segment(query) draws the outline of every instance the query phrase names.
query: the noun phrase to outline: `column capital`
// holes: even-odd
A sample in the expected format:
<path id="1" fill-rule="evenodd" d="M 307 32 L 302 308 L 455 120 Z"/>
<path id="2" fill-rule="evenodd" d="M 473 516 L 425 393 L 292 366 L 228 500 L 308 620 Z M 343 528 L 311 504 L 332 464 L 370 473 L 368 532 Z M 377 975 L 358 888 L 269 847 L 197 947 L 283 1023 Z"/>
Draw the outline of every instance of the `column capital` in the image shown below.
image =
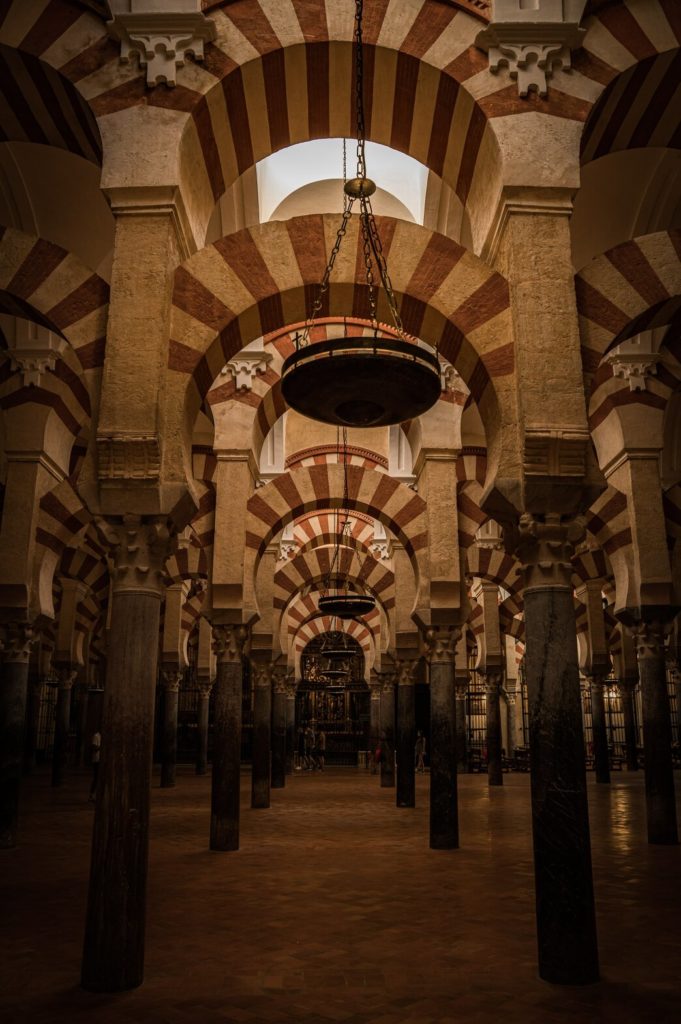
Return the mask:
<path id="1" fill-rule="evenodd" d="M 418 663 L 418 659 L 406 659 L 398 661 L 398 686 L 415 686 L 415 671 Z"/>
<path id="2" fill-rule="evenodd" d="M 393 692 L 395 684 L 397 680 L 397 671 L 389 671 L 387 672 L 381 673 L 381 686 L 380 688 L 382 693 L 388 693 Z"/>
<path id="3" fill-rule="evenodd" d="M 638 675 L 635 676 L 627 676 L 617 679 L 617 686 L 620 693 L 632 694 L 639 682 Z"/>
<path id="4" fill-rule="evenodd" d="M 486 693 L 495 696 L 500 693 L 503 683 L 504 675 L 502 669 L 495 669 L 491 670 L 487 670 L 484 674 L 485 687 Z"/>
<path id="5" fill-rule="evenodd" d="M 667 624 L 659 619 L 638 623 L 632 630 L 634 638 L 637 659 L 639 662 L 650 659 L 656 659 L 664 655 Z"/>
<path id="6" fill-rule="evenodd" d="M 34 629 L 33 623 L 15 623 L 11 622 L 4 627 L 1 646 L 3 660 L 7 663 L 28 663 L 32 645 L 38 641 L 38 636 Z"/>
<path id="7" fill-rule="evenodd" d="M 167 692 L 179 692 L 181 682 L 183 675 L 183 670 L 174 666 L 168 666 L 161 669 L 161 680 L 163 689 Z"/>
<path id="8" fill-rule="evenodd" d="M 256 688 L 269 688 L 272 682 L 273 666 L 270 662 L 265 663 L 253 663 L 253 668 L 254 684 Z"/>
<path id="9" fill-rule="evenodd" d="M 165 517 L 144 517 L 134 514 L 117 517 L 98 518 L 95 524 L 107 548 L 112 566 L 113 592 L 119 593 L 123 592 L 154 595 L 160 599 L 164 589 L 162 579 L 164 563 L 174 549 L 175 537 Z"/>
<path id="10" fill-rule="evenodd" d="M 66 666 L 57 669 L 58 689 L 63 690 L 71 690 L 78 674 L 76 669 L 74 669 L 70 666 Z"/>
<path id="11" fill-rule="evenodd" d="M 462 634 L 462 626 L 432 626 L 425 632 L 426 658 L 431 664 L 455 664 L 456 647 Z"/>
<path id="12" fill-rule="evenodd" d="M 166 10 L 148 1 L 137 4 L 132 13 L 116 0 L 112 0 L 111 7 L 113 19 L 107 23 L 109 33 L 121 43 L 120 63 L 129 63 L 135 53 L 141 67 L 146 67 L 147 88 L 153 88 L 160 83 L 172 88 L 176 83 L 177 69 L 184 65 L 188 56 L 197 61 L 203 60 L 205 43 L 216 38 L 216 25 L 202 13 L 197 0 L 183 0 L 178 4 L 177 0 Z"/>
<path id="13" fill-rule="evenodd" d="M 288 680 L 288 675 L 286 670 L 272 665 L 271 675 L 274 693 L 287 695 L 289 687 Z"/>
<path id="14" fill-rule="evenodd" d="M 239 625 L 223 625 L 213 625 L 213 649 L 219 663 L 232 662 L 241 662 L 243 650 L 248 634 L 246 627 Z"/>
<path id="15" fill-rule="evenodd" d="M 205 698 L 209 697 L 215 681 L 199 677 L 197 683 L 200 695 Z"/>
<path id="16" fill-rule="evenodd" d="M 548 513 L 544 515 L 525 513 L 520 518 L 515 537 L 515 552 L 522 565 L 525 591 L 562 588 L 572 590 L 572 558 L 575 544 L 585 532 L 581 520 L 575 517 L 565 517 L 558 513 Z"/>

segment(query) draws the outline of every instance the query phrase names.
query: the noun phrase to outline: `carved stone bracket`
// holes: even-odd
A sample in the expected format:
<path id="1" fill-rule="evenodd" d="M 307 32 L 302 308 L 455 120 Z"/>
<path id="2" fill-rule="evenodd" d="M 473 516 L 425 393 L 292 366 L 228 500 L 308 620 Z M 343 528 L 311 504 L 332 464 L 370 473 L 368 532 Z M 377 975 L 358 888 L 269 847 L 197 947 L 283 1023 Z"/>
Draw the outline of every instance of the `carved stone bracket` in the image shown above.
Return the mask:
<path id="1" fill-rule="evenodd" d="M 647 379 L 657 374 L 657 366 L 658 360 L 649 354 L 643 354 L 639 357 L 629 354 L 625 356 L 619 353 L 611 356 L 606 356 L 606 360 L 612 367 L 614 376 L 626 380 L 629 385 L 630 391 L 635 392 L 647 390 Z"/>
<path id="2" fill-rule="evenodd" d="M 511 78 L 517 81 L 519 96 L 525 97 L 533 90 L 543 97 L 548 95 L 548 81 L 556 67 L 567 70 L 571 69 L 571 51 L 581 46 L 585 31 L 578 25 L 587 0 L 535 0 L 531 7 L 520 0 L 494 0 L 492 23 L 475 38 L 476 45 L 488 52 L 490 72 L 497 75 L 502 67 L 507 67 Z"/>
<path id="3" fill-rule="evenodd" d="M 236 391 L 242 393 L 252 390 L 254 380 L 256 375 L 265 373 L 273 357 L 271 353 L 260 351 L 252 351 L 244 350 L 227 363 L 221 371 L 222 376 L 230 371 L 235 380 Z"/>
<path id="4" fill-rule="evenodd" d="M 426 648 L 425 655 L 431 664 L 455 664 L 456 647 L 461 636 L 461 627 L 442 626 L 429 628 L 425 634 L 425 640 Z"/>
<path id="5" fill-rule="evenodd" d="M 566 519 L 559 514 L 547 514 L 542 518 L 529 514 L 523 514 L 520 519 L 516 542 L 516 553 L 522 565 L 525 589 L 552 587 L 563 587 L 571 589 L 572 564 L 571 560 L 575 544 L 583 535 L 583 525 L 580 520 L 573 518 Z"/>
<path id="6" fill-rule="evenodd" d="M 4 662 L 13 662 L 28 663 L 30 656 L 31 648 L 38 638 L 31 623 L 8 623 L 4 629 L 4 633 L 2 646 L 3 658 Z"/>
<path id="7" fill-rule="evenodd" d="M 126 591 L 154 593 L 160 597 L 163 589 L 163 564 L 173 550 L 175 539 L 164 517 L 143 518 L 137 515 L 126 515 L 119 520 L 99 519 L 95 522 L 99 532 L 109 549 L 110 557 L 113 564 L 112 572 L 114 592 Z"/>
<path id="8" fill-rule="evenodd" d="M 248 634 L 246 627 L 235 625 L 215 625 L 213 629 L 213 649 L 219 662 L 241 662 L 243 650 Z"/>
<path id="9" fill-rule="evenodd" d="M 200 12 L 197 0 L 184 0 L 179 4 L 175 2 L 173 11 L 153 9 L 150 1 L 138 3 L 135 12 L 123 10 L 120 0 L 112 0 L 111 6 L 114 17 L 107 25 L 110 34 L 121 42 L 121 63 L 128 63 L 134 54 L 138 55 L 140 66 L 147 69 L 147 86 L 151 88 L 163 83 L 170 87 L 175 86 L 177 69 L 183 66 L 189 56 L 198 61 L 204 60 L 204 44 L 216 38 L 216 26 Z"/>
<path id="10" fill-rule="evenodd" d="M 40 348 L 32 349 L 22 348 L 10 351 L 11 370 L 22 374 L 22 384 L 26 387 L 32 386 L 39 387 L 43 384 L 43 379 L 47 373 L 53 372 L 60 357 L 58 352 Z"/>

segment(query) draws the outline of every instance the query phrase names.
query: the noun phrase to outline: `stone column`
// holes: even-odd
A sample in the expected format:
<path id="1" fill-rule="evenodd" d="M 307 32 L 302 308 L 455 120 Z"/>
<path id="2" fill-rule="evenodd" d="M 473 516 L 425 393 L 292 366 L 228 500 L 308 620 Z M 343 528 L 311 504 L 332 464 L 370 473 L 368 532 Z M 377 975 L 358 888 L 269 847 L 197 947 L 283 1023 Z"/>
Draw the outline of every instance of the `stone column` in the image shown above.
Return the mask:
<path id="1" fill-rule="evenodd" d="M 430 665 L 430 849 L 456 849 L 459 845 L 457 783 L 457 745 L 455 667 L 455 651 L 460 629 L 448 627 L 431 628 L 426 635 Z"/>
<path id="2" fill-rule="evenodd" d="M 75 670 L 68 668 L 58 669 L 59 683 L 58 688 L 55 721 L 55 730 L 52 762 L 51 785 L 55 787 L 62 785 L 67 762 L 71 711 L 71 698 L 73 685 L 77 674 Z"/>
<path id="3" fill-rule="evenodd" d="M 636 629 L 635 638 L 641 688 L 644 759 L 648 842 L 652 844 L 671 845 L 678 843 L 677 823 L 671 747 L 672 739 L 670 712 L 667 688 L 664 640 L 664 624 L 658 621 L 642 622 Z"/>
<path id="4" fill-rule="evenodd" d="M 582 984 L 598 980 L 598 957 L 594 905 L 576 630 L 571 573 L 571 530 L 578 531 L 556 513 L 542 517 L 523 515 L 520 521 L 518 552 L 523 568 L 526 635 L 525 671 L 528 690 L 531 767 L 532 816 L 540 978 L 557 984 Z"/>
<path id="5" fill-rule="evenodd" d="M 245 628 L 234 625 L 218 625 L 213 628 L 215 650 L 217 657 L 217 670 L 215 683 L 211 803 L 210 850 L 233 851 L 239 848 L 240 784 L 242 713 L 242 653 L 247 634 Z"/>
<path id="6" fill-rule="evenodd" d="M 516 720 L 516 701 L 517 699 L 515 690 L 507 689 L 505 692 L 506 696 L 507 714 L 508 754 L 509 758 L 513 758 L 517 743 Z"/>
<path id="7" fill-rule="evenodd" d="M 82 968 L 82 987 L 92 991 L 113 992 L 137 987 L 143 981 L 150 790 L 152 764 L 153 724 L 162 587 L 160 570 L 172 547 L 167 527 L 160 519 L 143 520 L 140 516 L 128 515 L 99 527 L 112 549 L 113 566 L 106 685 L 104 695 L 100 773 L 95 810 L 90 877 Z"/>
<path id="8" fill-rule="evenodd" d="M 268 808 L 270 804 L 271 742 L 271 681 L 272 669 L 270 664 L 257 664 L 253 664 L 254 686 L 253 736 L 252 771 L 252 785 L 251 804 L 252 808 Z"/>
<path id="9" fill-rule="evenodd" d="M 288 775 L 293 774 L 294 766 L 294 759 L 296 747 L 295 712 L 296 684 L 287 678 L 286 693 L 286 773 Z"/>
<path id="10" fill-rule="evenodd" d="M 637 680 L 628 678 L 617 680 L 624 723 L 626 764 L 628 771 L 637 771 L 639 767 L 637 750 L 638 744 L 635 710 L 635 689 Z"/>
<path id="11" fill-rule="evenodd" d="M 8 625 L 4 639 L 0 683 L 0 849 L 16 847 L 20 779 L 22 772 L 30 648 L 35 639 L 31 625 L 24 623 Z"/>
<path id="12" fill-rule="evenodd" d="M 379 743 L 380 737 L 381 697 L 381 690 L 382 686 L 380 677 L 377 673 L 373 673 L 369 683 L 370 696 L 369 737 L 369 751 L 368 755 L 372 774 L 376 774 L 375 753 Z"/>
<path id="13" fill-rule="evenodd" d="M 394 761 L 395 743 L 395 694 L 394 675 L 386 672 L 383 676 L 380 703 L 380 739 L 383 752 L 380 768 L 380 784 L 382 788 L 393 788 L 395 784 L 395 765 Z"/>
<path id="14" fill-rule="evenodd" d="M 272 746 L 271 785 L 273 789 L 285 788 L 286 771 L 287 701 L 286 678 L 285 672 L 275 670 L 273 675 L 272 714 Z"/>
<path id="15" fill-rule="evenodd" d="M 605 784 L 610 783 L 609 750 L 607 729 L 603 678 L 596 676 L 590 676 L 593 747 L 595 773 L 596 781 Z"/>
<path id="16" fill-rule="evenodd" d="M 488 786 L 498 786 L 503 785 L 502 754 L 501 701 L 501 688 L 503 680 L 503 672 L 488 670 L 485 674 L 486 700 L 486 737 L 488 776 Z"/>
<path id="17" fill-rule="evenodd" d="M 398 678 L 397 699 L 396 753 L 397 757 L 396 807 L 415 808 L 415 746 L 416 734 L 415 711 L 415 692 L 414 671 L 417 663 L 413 660 L 400 662 Z"/>
<path id="18" fill-rule="evenodd" d="M 199 697 L 197 721 L 197 746 L 196 775 L 205 775 L 207 771 L 208 755 L 210 696 L 213 684 L 209 680 L 199 679 Z"/>
<path id="19" fill-rule="evenodd" d="M 161 678 L 163 696 L 162 707 L 163 720 L 162 727 L 161 771 L 160 788 L 171 788 L 175 786 L 176 780 L 177 738 L 179 692 L 183 671 L 175 666 L 162 669 Z"/>

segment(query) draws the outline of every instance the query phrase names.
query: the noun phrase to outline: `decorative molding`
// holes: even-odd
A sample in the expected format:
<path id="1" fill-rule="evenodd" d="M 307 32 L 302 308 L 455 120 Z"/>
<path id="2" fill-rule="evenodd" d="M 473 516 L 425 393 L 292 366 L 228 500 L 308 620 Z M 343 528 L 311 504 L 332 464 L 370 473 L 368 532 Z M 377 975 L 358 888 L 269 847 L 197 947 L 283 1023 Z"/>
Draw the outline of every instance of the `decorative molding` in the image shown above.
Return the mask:
<path id="1" fill-rule="evenodd" d="M 163 591 L 163 567 L 166 560 L 173 551 L 174 538 L 164 517 L 156 517 L 145 519 L 138 515 L 128 515 L 116 520 L 97 518 L 96 525 L 102 539 L 109 550 L 109 556 L 113 564 L 111 570 L 114 592 L 124 592 L 152 594 L 160 598 Z"/>
<path id="2" fill-rule="evenodd" d="M 98 474 L 100 480 L 152 481 L 159 480 L 161 456 L 158 435 L 152 435 L 122 432 L 118 432 L 107 435 L 97 436 Z"/>
<path id="3" fill-rule="evenodd" d="M 338 446 L 333 444 L 315 446 L 298 451 L 287 457 L 285 463 L 287 469 L 304 460 L 318 456 L 333 455 L 337 456 L 340 465 Z M 371 450 L 349 444 L 346 449 L 348 456 L 356 456 L 370 461 L 388 470 L 388 460 L 384 457 Z"/>
<path id="4" fill-rule="evenodd" d="M 587 31 L 578 26 L 587 0 L 535 0 L 531 8 L 519 0 L 494 0 L 490 25 L 477 35 L 475 42 L 478 47 L 488 52 L 490 72 L 497 75 L 502 67 L 508 68 L 511 78 L 517 81 L 519 95 L 526 98 L 531 91 L 535 91 L 542 97 L 548 96 L 548 81 L 556 68 L 571 70 L 571 50 L 579 48 Z"/>
<path id="5" fill-rule="evenodd" d="M 220 372 L 223 377 L 230 372 L 234 378 L 237 393 L 243 393 L 252 390 L 254 378 L 259 374 L 264 374 L 273 358 L 273 354 L 263 351 L 253 351 L 243 350 L 225 365 Z"/>
<path id="6" fill-rule="evenodd" d="M 527 427 L 524 431 L 523 462 L 523 471 L 526 477 L 567 477 L 581 480 L 585 476 L 587 454 L 590 437 L 588 429 L 556 429 Z"/>
<path id="7" fill-rule="evenodd" d="M 135 4 L 137 11 L 123 11 L 121 0 L 111 0 L 113 19 L 107 23 L 108 32 L 121 43 L 120 63 L 129 63 L 136 53 L 141 67 L 146 67 L 147 87 L 152 88 L 162 83 L 169 87 L 175 86 L 177 69 L 184 65 L 188 57 L 200 62 L 204 57 L 204 44 L 216 38 L 216 25 L 199 11 L 198 0 L 183 0 L 184 10 L 177 10 L 178 4 L 174 3 L 175 10 L 138 10 L 145 5 L 144 0 Z"/>

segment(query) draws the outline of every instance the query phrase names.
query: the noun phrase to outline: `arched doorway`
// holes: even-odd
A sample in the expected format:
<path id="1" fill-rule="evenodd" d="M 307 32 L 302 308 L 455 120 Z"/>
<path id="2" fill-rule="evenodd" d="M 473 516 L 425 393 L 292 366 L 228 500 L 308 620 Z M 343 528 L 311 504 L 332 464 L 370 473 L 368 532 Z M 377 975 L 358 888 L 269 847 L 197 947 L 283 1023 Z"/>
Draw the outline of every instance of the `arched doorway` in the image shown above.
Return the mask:
<path id="1" fill-rule="evenodd" d="M 365 659 L 360 644 L 352 637 L 341 631 L 328 631 L 312 639 L 301 654 L 301 675 L 296 694 L 296 732 L 309 726 L 317 733 L 323 731 L 326 735 L 326 765 L 330 767 L 339 766 L 357 766 L 363 753 L 368 749 L 369 731 L 370 694 L 365 678 Z"/>

